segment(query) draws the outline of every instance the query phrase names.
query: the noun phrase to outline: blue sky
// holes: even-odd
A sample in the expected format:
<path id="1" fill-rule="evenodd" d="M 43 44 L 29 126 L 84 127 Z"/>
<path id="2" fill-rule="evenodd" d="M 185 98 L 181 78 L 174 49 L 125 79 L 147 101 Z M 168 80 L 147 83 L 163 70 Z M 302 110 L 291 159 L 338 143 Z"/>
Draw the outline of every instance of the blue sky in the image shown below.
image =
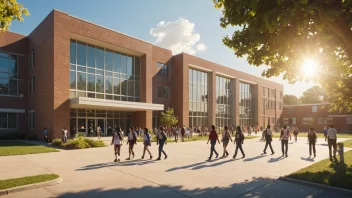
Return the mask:
<path id="1" fill-rule="evenodd" d="M 74 16 L 143 40 L 162 45 L 163 47 L 168 45 L 167 43 L 175 42 L 174 35 L 169 35 L 169 42 L 165 38 L 162 42 L 168 42 L 166 43 L 157 43 L 157 38 L 151 34 L 151 29 L 156 28 L 161 21 L 165 21 L 159 28 L 154 30 L 161 35 L 170 32 L 171 26 L 165 27 L 168 22 L 172 22 L 177 25 L 181 18 L 188 20 L 182 23 L 188 25 L 193 24 L 192 29 L 193 32 L 192 39 L 197 38 L 193 48 L 196 52 L 196 56 L 251 74 L 257 76 L 261 74 L 263 67 L 257 68 L 248 64 L 245 59 L 236 57 L 233 52 L 222 43 L 222 38 L 228 34 L 232 34 L 235 28 L 222 29 L 218 23 L 221 16 L 221 11 L 214 8 L 212 0 L 179 0 L 175 1 L 165 0 L 151 0 L 147 1 L 141 0 L 102 0 L 98 1 L 94 0 L 16 0 L 29 10 L 30 16 L 24 18 L 24 22 L 13 22 L 10 28 L 11 31 L 27 35 L 50 13 L 52 9 L 57 9 Z M 285 94 L 293 94 L 299 96 L 312 84 L 303 82 L 291 85 L 277 77 L 270 80 L 285 84 Z M 196 45 L 202 43 L 207 48 L 199 51 Z"/>

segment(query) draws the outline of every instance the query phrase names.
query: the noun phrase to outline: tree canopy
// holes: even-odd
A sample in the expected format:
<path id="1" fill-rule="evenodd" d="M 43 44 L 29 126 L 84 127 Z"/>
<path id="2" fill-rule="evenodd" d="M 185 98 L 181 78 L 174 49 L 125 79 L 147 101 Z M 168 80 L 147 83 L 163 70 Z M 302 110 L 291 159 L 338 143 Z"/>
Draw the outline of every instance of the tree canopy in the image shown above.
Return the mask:
<path id="1" fill-rule="evenodd" d="M 299 100 L 297 96 L 293 95 L 284 95 L 283 97 L 283 101 L 284 105 L 295 105 L 299 104 Z"/>
<path id="2" fill-rule="evenodd" d="M 313 86 L 305 91 L 299 99 L 302 104 L 312 104 L 326 102 L 325 96 L 325 92 L 324 91 L 321 87 L 317 86 Z"/>
<path id="3" fill-rule="evenodd" d="M 223 16 L 220 20 L 220 24 L 224 29 L 228 26 L 236 26 L 236 30 L 231 37 L 227 36 L 223 38 L 223 43 L 230 48 L 233 49 L 238 57 L 246 57 L 249 64 L 256 66 L 267 65 L 267 69 L 263 71 L 262 76 L 267 77 L 277 76 L 282 74 L 285 79 L 292 83 L 302 80 L 311 80 L 316 83 L 321 85 L 326 91 L 327 95 L 327 100 L 333 104 L 329 106 L 333 109 L 331 110 L 348 111 L 352 111 L 352 11 L 352 0 L 243 0 L 214 0 L 215 7 L 222 10 Z M 317 61 L 318 68 L 312 77 L 308 77 L 302 74 L 301 67 L 305 59 L 313 59 Z"/>
<path id="4" fill-rule="evenodd" d="M 174 109 L 172 108 L 168 108 L 165 112 L 161 112 L 160 121 L 161 125 L 166 127 L 170 127 L 176 125 L 178 123 L 178 119 L 179 118 L 175 117 L 174 113 Z"/>
<path id="5" fill-rule="evenodd" d="M 29 14 L 28 10 L 27 9 L 23 7 L 23 5 L 19 3 L 15 0 L 0 0 L 0 29 L 4 31 L 4 30 L 8 30 L 9 26 L 10 26 L 12 21 L 14 20 L 23 21 L 23 19 L 22 15 L 24 15 L 28 16 Z"/>

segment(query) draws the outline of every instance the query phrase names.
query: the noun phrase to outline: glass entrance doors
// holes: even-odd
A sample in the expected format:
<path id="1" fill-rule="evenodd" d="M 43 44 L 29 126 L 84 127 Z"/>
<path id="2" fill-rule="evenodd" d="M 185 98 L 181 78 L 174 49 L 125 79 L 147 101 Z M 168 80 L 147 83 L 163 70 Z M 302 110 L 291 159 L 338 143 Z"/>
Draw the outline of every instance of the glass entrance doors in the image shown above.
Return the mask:
<path id="1" fill-rule="evenodd" d="M 101 136 L 106 136 L 106 130 L 105 125 L 106 119 L 96 119 L 96 123 L 97 127 L 100 126 L 101 130 Z"/>

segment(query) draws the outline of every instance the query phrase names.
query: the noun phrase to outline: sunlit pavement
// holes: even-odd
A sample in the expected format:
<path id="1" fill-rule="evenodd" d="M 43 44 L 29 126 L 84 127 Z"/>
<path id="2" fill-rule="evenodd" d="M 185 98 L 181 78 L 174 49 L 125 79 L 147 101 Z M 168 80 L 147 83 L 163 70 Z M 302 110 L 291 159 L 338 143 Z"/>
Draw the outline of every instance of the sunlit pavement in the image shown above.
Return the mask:
<path id="1" fill-rule="evenodd" d="M 29 171 L 34 169 L 40 172 L 52 172 L 60 175 L 64 180 L 61 184 L 14 194 L 7 197 L 120 197 L 124 196 L 135 197 L 248 197 L 345 197 L 342 195 L 325 191 L 321 189 L 286 182 L 276 179 L 319 161 L 328 157 L 328 148 L 325 140 L 319 139 L 317 145 L 317 155 L 315 159 L 309 158 L 307 138 L 299 138 L 297 143 L 290 140 L 288 158 L 282 158 L 281 145 L 278 139 L 273 139 L 274 155 L 267 149 L 267 155 L 261 155 L 265 143 L 257 139 L 245 140 L 243 147 L 246 155 L 246 159 L 241 159 L 241 154 L 238 154 L 239 159 L 235 160 L 231 158 L 234 152 L 234 143 L 229 143 L 230 157 L 223 159 L 214 159 L 209 162 L 204 161 L 209 157 L 210 146 L 204 141 L 168 144 L 164 147 L 169 157 L 165 160 L 157 161 L 140 159 L 142 152 L 142 144 L 138 143 L 135 147 L 136 156 L 133 160 L 125 161 L 128 156 L 127 145 L 122 146 L 122 162 L 114 163 L 113 147 L 97 148 L 82 150 L 62 151 L 58 153 L 50 153 L 20 156 L 0 157 L 0 164 L 7 164 L 6 171 L 1 168 L 0 172 L 10 172 L 14 173 L 18 170 L 23 174 L 27 168 L 29 174 L 36 174 L 36 171 Z M 154 142 L 151 149 L 155 160 L 157 157 L 157 147 Z M 216 148 L 220 155 L 222 154 L 222 146 L 217 143 Z"/>

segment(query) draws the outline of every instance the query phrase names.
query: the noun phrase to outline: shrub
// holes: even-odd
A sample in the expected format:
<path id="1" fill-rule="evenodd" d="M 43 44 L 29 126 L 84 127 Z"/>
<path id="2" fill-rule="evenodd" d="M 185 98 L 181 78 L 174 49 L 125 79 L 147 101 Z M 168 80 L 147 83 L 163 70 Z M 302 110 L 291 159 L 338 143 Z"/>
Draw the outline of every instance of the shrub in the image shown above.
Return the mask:
<path id="1" fill-rule="evenodd" d="M 58 139 L 53 139 L 52 142 L 52 144 L 57 146 L 61 146 L 62 142 L 63 143 L 61 139 L 57 138 Z"/>
<path id="2" fill-rule="evenodd" d="M 91 147 L 104 147 L 106 146 L 104 142 L 101 140 L 94 140 L 86 138 L 84 138 L 84 141 L 88 143 Z"/>
<path id="3" fill-rule="evenodd" d="M 56 145 L 62 148 L 67 149 L 82 149 L 94 147 L 104 147 L 106 146 L 103 141 L 99 140 L 98 141 L 82 137 L 77 137 L 79 138 L 70 139 L 65 143 L 63 143 L 61 139 L 54 139 L 52 142 L 53 145 Z"/>

